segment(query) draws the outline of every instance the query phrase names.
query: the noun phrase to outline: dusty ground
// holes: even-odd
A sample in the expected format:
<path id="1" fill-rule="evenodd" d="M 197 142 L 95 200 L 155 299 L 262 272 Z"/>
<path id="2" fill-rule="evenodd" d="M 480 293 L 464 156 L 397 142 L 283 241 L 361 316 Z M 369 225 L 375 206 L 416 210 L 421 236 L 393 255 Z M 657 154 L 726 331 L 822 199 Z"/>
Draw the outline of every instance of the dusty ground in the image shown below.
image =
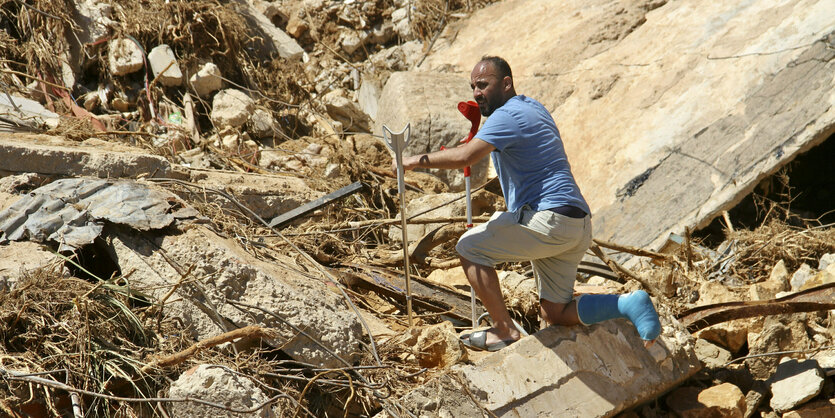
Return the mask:
<path id="1" fill-rule="evenodd" d="M 396 181 L 389 170 L 391 158 L 381 141 L 360 124 L 342 120 L 322 97 L 341 88 L 350 100 L 359 88 L 356 72 L 373 72 L 380 80 L 419 61 L 440 30 L 491 1 L 416 1 L 408 31 L 380 36 L 349 52 L 347 38 L 390 21 L 403 2 L 378 0 L 371 2 L 282 1 L 263 12 L 275 25 L 291 34 L 307 54 L 303 61 L 268 58 L 256 46 L 258 37 L 232 2 L 198 1 L 182 2 L 113 0 L 108 35 L 86 43 L 71 0 L 30 2 L 0 1 L 0 81 L 5 92 L 34 98 L 61 115 L 59 126 L 41 132 L 74 144 L 157 154 L 191 169 L 239 173 L 245 189 L 249 173 L 301 178 L 308 189 L 325 194 L 359 180 L 368 185 L 361 192 L 274 231 L 243 210 L 225 207 L 173 184 L 163 186 L 185 198 L 221 236 L 233 239 L 254 256 L 267 261 L 293 259 L 314 275 L 316 264 L 336 273 L 377 336 L 379 368 L 370 352 L 364 353 L 358 368 L 366 380 L 386 383 L 388 393 L 381 398 L 372 384 L 354 386 L 357 371 L 307 369 L 289 361 L 279 350 L 266 344 L 247 351 L 212 346 L 169 368 L 145 370 L 148 359 L 184 351 L 196 342 L 177 332 L 177 321 L 162 320 L 161 307 L 130 292 L 118 278 L 98 283 L 70 258 L 45 251 L 54 261 L 21 277 L 14 289 L 0 292 L 0 365 L 4 370 L 21 369 L 54 375 L 69 386 L 86 390 L 81 398 L 89 416 L 163 416 L 163 403 L 119 400 L 163 397 L 173 378 L 202 362 L 220 364 L 261 381 L 271 396 L 280 394 L 273 407 L 281 416 L 301 412 L 313 416 L 361 416 L 396 410 L 396 399 L 457 363 L 477 359 L 482 353 L 462 351 L 439 312 L 417 308 L 416 331 L 409 331 L 403 300 L 353 284 L 350 275 L 374 267 L 390 273 L 402 268 L 400 245 L 390 228 L 400 210 Z M 632 268 L 640 281 L 621 274 L 618 283 L 584 275 L 579 279 L 614 292 L 646 287 L 664 313 L 677 316 L 698 305 L 747 299 L 766 284 L 780 261 L 790 276 L 805 264 L 817 267 L 823 255 L 835 252 L 835 228 L 796 217 L 784 209 L 787 200 L 761 203 L 760 225 L 755 230 L 725 230 L 717 248 L 705 249 L 696 239 L 651 262 L 646 258 Z M 106 39 L 128 35 L 146 50 L 164 42 L 173 49 L 186 76 L 211 59 L 220 69 L 226 86 L 245 90 L 273 122 L 269 133 L 257 133 L 253 125 L 221 126 L 212 117 L 212 103 L 184 87 L 164 87 L 145 70 L 118 77 L 108 72 Z M 798 332 L 772 344 L 755 345 L 754 330 L 740 346 L 725 347 L 737 362 L 710 367 L 683 386 L 704 388 L 731 381 L 748 394 L 772 374 L 777 357 L 754 364 L 746 356 L 793 350 L 795 357 L 833 344 L 835 328 L 829 311 L 781 315 L 776 321 Z M 5 414 L 69 415 L 73 402 L 66 387 L 46 387 L 5 373 L 0 405 Z M 468 298 L 469 290 L 456 268 L 453 243 L 459 228 L 429 247 L 419 262 L 413 264 L 414 274 Z M 0 195 L 0 210 L 52 178 L 10 176 Z M 446 192 L 447 186 L 428 174 L 409 173 L 406 200 Z M 536 302 L 529 294 L 508 292 L 518 318 L 532 331 L 537 329 Z M 670 415 L 676 411 L 676 399 L 661 398 L 627 413 L 645 417 Z M 484 214 L 503 208 L 501 198 L 489 186 L 475 194 Z M 0 269 L 35 249 L 15 247 L 14 252 L 1 248 Z M 438 215 L 437 224 L 461 224 L 460 212 Z M 762 416 L 777 416 L 765 401 L 752 406 Z M 178 121 L 193 110 L 193 130 Z M 526 265 L 505 265 L 504 270 L 526 273 Z M 831 383 L 816 399 L 832 398 Z M 742 327 L 758 328 L 757 321 L 743 320 Z M 70 56 L 69 76 L 60 62 Z M 63 87 L 68 77 L 74 80 L 70 89 Z"/>

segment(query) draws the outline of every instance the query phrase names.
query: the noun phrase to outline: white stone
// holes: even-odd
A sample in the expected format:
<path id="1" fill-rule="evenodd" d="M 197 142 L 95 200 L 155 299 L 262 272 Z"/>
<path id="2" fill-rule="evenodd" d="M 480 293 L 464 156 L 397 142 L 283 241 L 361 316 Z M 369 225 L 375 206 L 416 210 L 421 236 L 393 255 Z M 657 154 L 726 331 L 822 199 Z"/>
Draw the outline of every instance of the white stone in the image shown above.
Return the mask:
<path id="1" fill-rule="evenodd" d="M 339 43 L 344 51 L 349 54 L 353 54 L 357 50 L 364 44 L 365 36 L 361 36 L 357 32 L 353 30 L 348 29 L 341 32 L 339 38 Z"/>
<path id="2" fill-rule="evenodd" d="M 189 81 L 198 96 L 205 97 L 214 92 L 222 88 L 223 84 L 222 76 L 219 68 L 213 63 L 210 62 L 203 65 L 199 71 L 191 77 Z"/>
<path id="3" fill-rule="evenodd" d="M 153 73 L 159 82 L 166 86 L 178 86 L 182 84 L 183 76 L 173 51 L 168 45 L 162 44 L 153 48 L 148 55 L 148 59 Z"/>
<path id="4" fill-rule="evenodd" d="M 819 263 L 818 270 L 823 270 L 827 269 L 827 267 L 833 264 L 835 264 L 835 253 L 827 253 L 820 258 Z"/>
<path id="5" fill-rule="evenodd" d="M 177 399 L 191 398 L 222 405 L 228 408 L 238 410 L 249 410 L 264 404 L 270 399 L 255 382 L 222 366 L 202 364 L 183 373 L 171 386 L 169 390 L 169 397 Z M 220 410 L 215 407 L 194 402 L 170 402 L 169 407 L 171 416 L 182 417 L 201 417 L 218 416 Z M 224 411 L 223 416 L 249 417 L 271 418 L 276 416 L 269 404 L 255 412 L 244 414 L 232 414 Z"/>
<path id="6" fill-rule="evenodd" d="M 239 90 L 233 89 L 226 89 L 217 93 L 214 98 L 211 115 L 212 120 L 221 127 L 227 126 L 236 127 L 241 126 L 248 121 L 249 116 L 254 110 L 255 101 L 245 93 Z"/>
<path id="7" fill-rule="evenodd" d="M 326 165 L 324 173 L 324 177 L 330 179 L 335 179 L 341 175 L 341 168 L 339 164 L 335 163 L 330 163 Z"/>
<path id="8" fill-rule="evenodd" d="M 256 108 L 250 116 L 249 120 L 247 123 L 247 130 L 254 138 L 266 138 L 271 137 L 276 134 L 277 129 L 275 120 L 270 112 L 261 108 Z"/>
<path id="9" fill-rule="evenodd" d="M 816 361 L 812 360 L 799 361 L 792 359 L 784 358 L 778 366 L 770 386 L 772 397 L 770 404 L 773 410 L 779 413 L 785 412 L 793 409 L 820 394 L 824 384 L 824 376 Z"/>
<path id="10" fill-rule="evenodd" d="M 132 73 L 142 69 L 144 62 L 144 58 L 142 50 L 133 40 L 121 38 L 109 41 L 109 67 L 111 75 L 120 76 Z"/>
<path id="11" fill-rule="evenodd" d="M 791 290 L 796 292 L 802 288 L 806 281 L 813 277 L 816 272 L 808 265 L 804 263 L 799 269 L 795 271 L 790 280 Z"/>
<path id="12" fill-rule="evenodd" d="M 370 118 L 362 111 L 357 103 L 349 99 L 345 90 L 341 89 L 337 89 L 329 92 L 321 98 L 326 107 L 329 116 L 335 120 L 341 122 L 349 130 L 367 132 L 370 130 Z"/>
<path id="13" fill-rule="evenodd" d="M 75 22 L 80 26 L 81 30 L 77 32 L 80 42 L 88 44 L 102 40 L 108 36 L 108 27 L 115 23 L 111 20 L 112 14 L 112 7 L 109 3 L 92 0 L 84 0 L 75 3 L 78 13 L 75 17 Z"/>

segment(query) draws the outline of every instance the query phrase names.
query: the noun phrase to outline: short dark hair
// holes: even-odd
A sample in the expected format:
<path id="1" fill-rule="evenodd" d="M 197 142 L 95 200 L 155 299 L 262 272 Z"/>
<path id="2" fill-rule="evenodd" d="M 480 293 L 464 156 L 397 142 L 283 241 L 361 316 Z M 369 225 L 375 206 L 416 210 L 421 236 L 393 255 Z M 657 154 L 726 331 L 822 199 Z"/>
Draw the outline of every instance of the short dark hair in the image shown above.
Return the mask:
<path id="1" fill-rule="evenodd" d="M 498 76 L 502 79 L 507 76 L 508 77 L 513 78 L 511 69 L 509 65 L 506 60 L 502 58 L 497 56 L 492 56 L 486 55 L 481 58 L 479 62 L 487 62 L 493 65 L 493 68 L 498 72 Z"/>

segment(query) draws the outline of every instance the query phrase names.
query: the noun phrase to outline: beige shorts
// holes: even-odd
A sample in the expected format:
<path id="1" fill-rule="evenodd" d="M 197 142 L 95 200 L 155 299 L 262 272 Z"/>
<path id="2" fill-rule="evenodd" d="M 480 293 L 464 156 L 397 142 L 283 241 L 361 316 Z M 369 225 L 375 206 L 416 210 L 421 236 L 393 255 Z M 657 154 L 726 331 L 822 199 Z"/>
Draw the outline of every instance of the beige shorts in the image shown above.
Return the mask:
<path id="1" fill-rule="evenodd" d="M 517 212 L 496 212 L 489 221 L 467 231 L 458 241 L 456 249 L 462 257 L 474 263 L 487 266 L 494 266 L 500 263 L 530 261 L 533 265 L 540 298 L 556 303 L 569 303 L 573 298 L 573 290 L 578 265 L 591 242 L 591 226 L 590 215 L 583 218 L 573 218 L 548 211 L 535 211 L 524 208 Z"/>

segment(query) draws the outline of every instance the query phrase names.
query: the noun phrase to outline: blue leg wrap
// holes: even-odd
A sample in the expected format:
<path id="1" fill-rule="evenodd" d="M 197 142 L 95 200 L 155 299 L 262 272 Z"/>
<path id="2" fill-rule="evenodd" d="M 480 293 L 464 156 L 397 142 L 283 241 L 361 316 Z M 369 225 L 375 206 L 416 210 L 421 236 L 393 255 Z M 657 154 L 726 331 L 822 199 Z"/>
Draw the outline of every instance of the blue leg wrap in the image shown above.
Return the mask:
<path id="1" fill-rule="evenodd" d="M 661 325 L 656 311 L 648 294 L 643 289 L 628 294 L 620 295 L 582 295 L 577 301 L 577 307 L 579 319 L 583 324 L 588 325 L 615 318 L 625 318 L 630 320 L 635 326 L 641 338 L 645 340 L 653 340 L 659 336 L 661 331 Z"/>

